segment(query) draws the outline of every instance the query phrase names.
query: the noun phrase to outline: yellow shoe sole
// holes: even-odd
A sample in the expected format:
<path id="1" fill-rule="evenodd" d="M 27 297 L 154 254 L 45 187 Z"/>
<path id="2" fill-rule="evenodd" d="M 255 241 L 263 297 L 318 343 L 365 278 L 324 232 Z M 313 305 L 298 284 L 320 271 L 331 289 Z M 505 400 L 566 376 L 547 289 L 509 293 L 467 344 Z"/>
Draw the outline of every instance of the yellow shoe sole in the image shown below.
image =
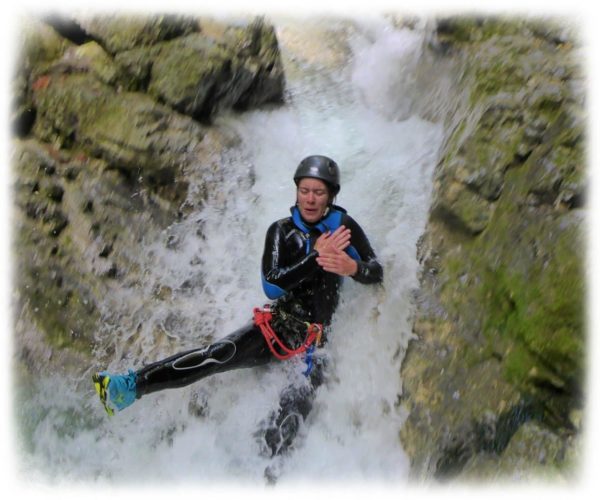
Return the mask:
<path id="1" fill-rule="evenodd" d="M 108 385 L 111 378 L 107 376 L 103 376 L 98 373 L 95 373 L 92 378 L 96 391 L 106 411 L 109 416 L 114 416 L 114 410 L 108 406 L 107 400 L 108 396 Z"/>

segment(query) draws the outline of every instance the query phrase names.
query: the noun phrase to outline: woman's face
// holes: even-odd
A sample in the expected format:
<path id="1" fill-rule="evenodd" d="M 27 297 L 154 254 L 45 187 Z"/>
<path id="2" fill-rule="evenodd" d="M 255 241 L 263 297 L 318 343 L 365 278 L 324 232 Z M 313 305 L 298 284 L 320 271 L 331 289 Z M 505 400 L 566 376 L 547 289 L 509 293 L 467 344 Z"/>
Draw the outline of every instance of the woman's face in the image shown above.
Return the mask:
<path id="1" fill-rule="evenodd" d="M 309 223 L 316 223 L 323 217 L 327 208 L 329 200 L 329 191 L 327 186 L 322 180 L 311 178 L 304 178 L 299 180 L 297 191 L 297 204 L 301 215 L 304 220 Z"/>

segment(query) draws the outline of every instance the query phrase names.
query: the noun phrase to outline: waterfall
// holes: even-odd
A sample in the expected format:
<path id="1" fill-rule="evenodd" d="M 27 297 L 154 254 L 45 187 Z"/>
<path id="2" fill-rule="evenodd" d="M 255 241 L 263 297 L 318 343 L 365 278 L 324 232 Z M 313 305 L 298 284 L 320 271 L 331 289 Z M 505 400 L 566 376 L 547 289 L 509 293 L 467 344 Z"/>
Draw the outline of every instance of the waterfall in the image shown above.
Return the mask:
<path id="1" fill-rule="evenodd" d="M 106 418 L 89 383 L 92 366 L 83 381 L 48 376 L 22 405 L 32 415 L 26 436 L 33 450 L 23 467 L 29 475 L 106 484 L 162 484 L 169 481 L 264 484 L 264 469 L 276 466 L 279 485 L 310 479 L 331 481 L 360 480 L 404 481 L 409 465 L 398 437 L 403 417 L 397 401 L 401 393 L 400 364 L 411 333 L 411 297 L 417 283 L 416 242 L 425 228 L 433 173 L 442 136 L 442 127 L 410 114 L 411 71 L 418 62 L 422 38 L 417 31 L 393 29 L 387 21 L 355 22 L 275 19 L 287 76 L 285 106 L 220 117 L 215 125 L 238 135 L 241 140 L 220 157 L 219 187 L 201 208 L 167 229 L 158 239 L 145 241 L 139 249 L 139 264 L 145 274 L 142 283 L 107 299 L 104 330 L 96 348 L 97 358 L 107 363 L 110 371 L 122 371 L 222 337 L 248 321 L 253 307 L 267 302 L 260 287 L 260 262 L 266 229 L 273 221 L 288 216 L 296 194 L 291 175 L 300 160 L 311 153 L 334 157 L 342 171 L 342 188 L 337 200 L 363 227 L 385 270 L 383 287 L 365 286 L 346 279 L 327 348 L 331 361 L 330 378 L 317 392 L 315 404 L 289 456 L 276 460 L 260 456 L 255 434 L 261 422 L 278 404 L 280 392 L 302 368 L 301 361 L 231 372 L 206 379 L 186 388 L 148 395 L 112 419 Z M 190 196 L 196 196 L 192 166 Z M 161 290 L 169 290 L 167 298 L 156 299 Z"/>

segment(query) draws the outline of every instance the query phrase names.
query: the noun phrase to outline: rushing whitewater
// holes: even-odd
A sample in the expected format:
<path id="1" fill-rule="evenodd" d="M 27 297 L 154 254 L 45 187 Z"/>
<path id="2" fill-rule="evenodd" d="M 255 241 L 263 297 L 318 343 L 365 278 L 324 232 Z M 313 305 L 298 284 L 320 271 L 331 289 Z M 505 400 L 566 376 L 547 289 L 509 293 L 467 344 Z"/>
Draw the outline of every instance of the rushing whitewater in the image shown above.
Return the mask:
<path id="1" fill-rule="evenodd" d="M 418 62 L 422 40 L 419 32 L 393 29 L 383 20 L 357 26 L 352 23 L 319 23 L 276 21 L 287 77 L 286 105 L 272 110 L 232 115 L 219 119 L 216 125 L 236 133 L 242 141 L 219 160 L 222 166 L 220 187 L 199 210 L 136 250 L 144 277 L 143 284 L 106 299 L 105 330 L 98 334 L 97 357 L 111 371 L 123 371 L 220 338 L 250 320 L 252 307 L 266 303 L 260 284 L 260 263 L 265 232 L 272 221 L 287 216 L 295 196 L 292 174 L 299 160 L 312 153 L 332 156 L 342 168 L 342 188 L 337 200 L 365 230 L 383 266 L 385 275 L 383 287 L 362 286 L 347 278 L 326 350 L 331 360 L 328 382 L 318 389 L 315 405 L 289 455 L 280 459 L 262 458 L 256 432 L 262 422 L 278 404 L 280 391 L 305 368 L 301 360 L 218 375 L 183 389 L 148 395 L 112 419 L 106 417 L 89 381 L 95 366 L 76 380 L 46 378 L 25 406 L 39 417 L 29 433 L 35 452 L 27 460 L 26 469 L 47 478 L 117 484 L 160 484 L 167 481 L 264 484 L 267 468 L 280 484 L 319 479 L 328 481 L 361 480 L 404 481 L 409 467 L 398 437 L 403 418 L 397 401 L 401 393 L 400 364 L 411 333 L 411 295 L 417 284 L 416 244 L 426 222 L 432 175 L 442 135 L 441 126 L 410 115 L 411 71 Z M 167 298 L 156 299 L 162 289 L 171 291 Z M 192 171 L 190 196 L 195 196 Z"/>

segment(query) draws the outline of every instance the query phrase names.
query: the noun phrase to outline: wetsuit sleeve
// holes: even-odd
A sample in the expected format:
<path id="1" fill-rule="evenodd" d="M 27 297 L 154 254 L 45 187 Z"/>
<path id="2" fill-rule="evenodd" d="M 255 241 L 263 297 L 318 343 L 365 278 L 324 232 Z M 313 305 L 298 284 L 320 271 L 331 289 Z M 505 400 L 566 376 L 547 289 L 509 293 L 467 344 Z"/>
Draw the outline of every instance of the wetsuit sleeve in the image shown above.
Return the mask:
<path id="1" fill-rule="evenodd" d="M 280 223 L 276 222 L 270 226 L 267 232 L 262 260 L 262 278 L 263 288 L 267 296 L 272 300 L 280 297 L 313 275 L 319 267 L 316 261 L 317 252 L 311 249 L 307 255 L 303 250 L 299 252 L 293 248 L 287 248 L 284 230 Z M 296 261 L 289 262 L 290 254 L 300 255 Z"/>
<path id="2" fill-rule="evenodd" d="M 370 284 L 381 283 L 383 280 L 383 269 L 376 256 L 365 233 L 357 222 L 345 213 L 341 223 L 351 230 L 351 244 L 357 252 L 360 259 L 356 259 L 358 266 L 357 272 L 352 278 L 357 281 L 364 284 Z"/>

